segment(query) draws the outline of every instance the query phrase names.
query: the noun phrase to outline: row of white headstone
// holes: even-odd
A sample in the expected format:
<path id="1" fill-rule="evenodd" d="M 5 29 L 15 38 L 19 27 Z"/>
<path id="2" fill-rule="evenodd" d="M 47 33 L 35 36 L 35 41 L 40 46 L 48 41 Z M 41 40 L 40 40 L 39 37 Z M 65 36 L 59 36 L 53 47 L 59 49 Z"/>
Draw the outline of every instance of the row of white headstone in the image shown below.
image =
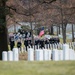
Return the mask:
<path id="1" fill-rule="evenodd" d="M 62 48 L 63 46 L 63 48 L 64 49 L 60 50 L 53 48 L 53 50 L 47 49 L 48 48 L 42 49 L 38 48 L 40 49 L 35 49 L 34 51 L 34 48 L 28 48 L 28 61 L 35 61 L 33 60 L 40 61 L 45 61 L 43 60 L 47 61 L 52 60 L 56 61 L 63 60 L 75 60 L 75 51 L 72 49 L 70 49 L 68 44 L 63 44 Z M 5 61 L 18 61 L 19 59 L 19 52 L 18 48 L 14 48 L 13 51 L 7 51 L 9 52 L 3 51 L 2 54 L 2 60 Z"/>
<path id="2" fill-rule="evenodd" d="M 19 61 L 19 55 L 18 48 L 13 48 L 13 51 L 3 51 L 2 54 L 2 60 L 5 61 Z"/>
<path id="3" fill-rule="evenodd" d="M 63 44 L 62 48 L 63 46 L 63 49 L 62 50 L 54 49 L 53 50 L 47 49 L 42 49 L 38 48 L 40 49 L 35 49 L 35 50 L 32 48 L 28 48 L 28 61 L 35 61 L 33 60 L 40 61 L 47 61 L 52 60 L 56 61 L 65 60 L 75 60 L 75 51 L 72 49 L 70 49 L 68 44 Z"/>

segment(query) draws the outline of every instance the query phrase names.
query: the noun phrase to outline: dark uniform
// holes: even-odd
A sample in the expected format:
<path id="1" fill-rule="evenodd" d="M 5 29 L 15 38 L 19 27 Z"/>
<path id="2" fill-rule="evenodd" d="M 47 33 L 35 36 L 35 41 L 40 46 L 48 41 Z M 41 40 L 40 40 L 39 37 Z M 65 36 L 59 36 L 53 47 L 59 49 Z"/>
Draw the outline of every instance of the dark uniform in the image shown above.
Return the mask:
<path id="1" fill-rule="evenodd" d="M 26 52 L 27 50 L 28 42 L 27 38 L 25 41 L 24 39 L 24 44 L 26 48 Z"/>
<path id="2" fill-rule="evenodd" d="M 44 40 L 40 40 L 40 48 L 44 48 Z"/>
<path id="3" fill-rule="evenodd" d="M 22 45 L 21 41 L 18 41 L 17 43 L 17 47 L 21 49 L 21 45 Z"/>
<path id="4" fill-rule="evenodd" d="M 9 39 L 10 43 L 10 49 L 12 50 L 13 49 L 15 44 L 14 39 L 14 37 L 10 37 Z"/>

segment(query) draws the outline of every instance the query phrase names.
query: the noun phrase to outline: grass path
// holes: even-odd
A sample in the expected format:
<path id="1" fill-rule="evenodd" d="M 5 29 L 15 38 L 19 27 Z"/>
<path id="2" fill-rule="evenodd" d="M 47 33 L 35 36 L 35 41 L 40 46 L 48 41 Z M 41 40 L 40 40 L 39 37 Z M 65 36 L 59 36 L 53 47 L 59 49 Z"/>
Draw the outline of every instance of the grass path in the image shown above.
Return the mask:
<path id="1" fill-rule="evenodd" d="M 6 62 L 0 61 L 0 75 L 75 75 L 75 61 L 60 61 L 58 62 L 50 61 L 44 62 L 46 61 L 42 62 L 36 62 L 38 61 L 30 62 L 26 61 L 12 62 Z"/>

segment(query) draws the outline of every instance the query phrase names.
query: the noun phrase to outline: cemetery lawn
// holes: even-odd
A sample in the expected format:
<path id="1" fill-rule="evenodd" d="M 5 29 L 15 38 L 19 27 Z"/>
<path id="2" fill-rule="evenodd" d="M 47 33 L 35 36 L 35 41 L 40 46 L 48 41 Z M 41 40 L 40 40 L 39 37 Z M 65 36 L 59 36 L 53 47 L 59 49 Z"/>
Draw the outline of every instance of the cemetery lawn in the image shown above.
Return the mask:
<path id="1" fill-rule="evenodd" d="M 36 61 L 32 62 L 26 61 L 12 62 L 6 62 L 0 61 L 0 75 L 75 75 L 75 61 L 55 61 L 57 62 L 53 61 L 47 61 L 41 62 L 37 61 L 39 62 Z"/>

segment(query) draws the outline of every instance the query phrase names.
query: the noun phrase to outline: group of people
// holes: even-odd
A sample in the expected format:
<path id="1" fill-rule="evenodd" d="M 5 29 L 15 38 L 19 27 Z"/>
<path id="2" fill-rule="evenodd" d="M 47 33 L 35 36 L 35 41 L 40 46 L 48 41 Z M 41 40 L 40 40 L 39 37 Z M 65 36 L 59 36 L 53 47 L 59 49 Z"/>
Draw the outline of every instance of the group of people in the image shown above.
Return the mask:
<path id="1" fill-rule="evenodd" d="M 45 48 L 45 43 L 46 45 L 49 44 L 58 44 L 60 42 L 59 38 L 51 38 L 49 39 L 41 39 L 35 40 L 35 44 L 36 46 L 39 45 L 41 49 L 42 48 Z"/>
<path id="2" fill-rule="evenodd" d="M 45 48 L 45 44 L 56 44 L 60 42 L 59 38 L 54 38 L 46 39 L 48 38 L 44 39 L 34 39 L 34 45 L 37 46 L 39 45 L 40 48 Z M 20 48 L 20 50 L 23 43 L 26 49 L 27 52 L 27 47 L 30 46 L 32 47 L 33 46 L 32 41 L 32 40 L 28 38 L 23 38 L 25 39 L 21 38 L 23 39 L 19 38 L 18 39 L 16 42 L 17 42 L 17 48 Z M 15 40 L 14 36 L 13 36 L 9 38 L 10 44 L 10 49 L 12 50 L 14 48 L 15 44 Z"/>

